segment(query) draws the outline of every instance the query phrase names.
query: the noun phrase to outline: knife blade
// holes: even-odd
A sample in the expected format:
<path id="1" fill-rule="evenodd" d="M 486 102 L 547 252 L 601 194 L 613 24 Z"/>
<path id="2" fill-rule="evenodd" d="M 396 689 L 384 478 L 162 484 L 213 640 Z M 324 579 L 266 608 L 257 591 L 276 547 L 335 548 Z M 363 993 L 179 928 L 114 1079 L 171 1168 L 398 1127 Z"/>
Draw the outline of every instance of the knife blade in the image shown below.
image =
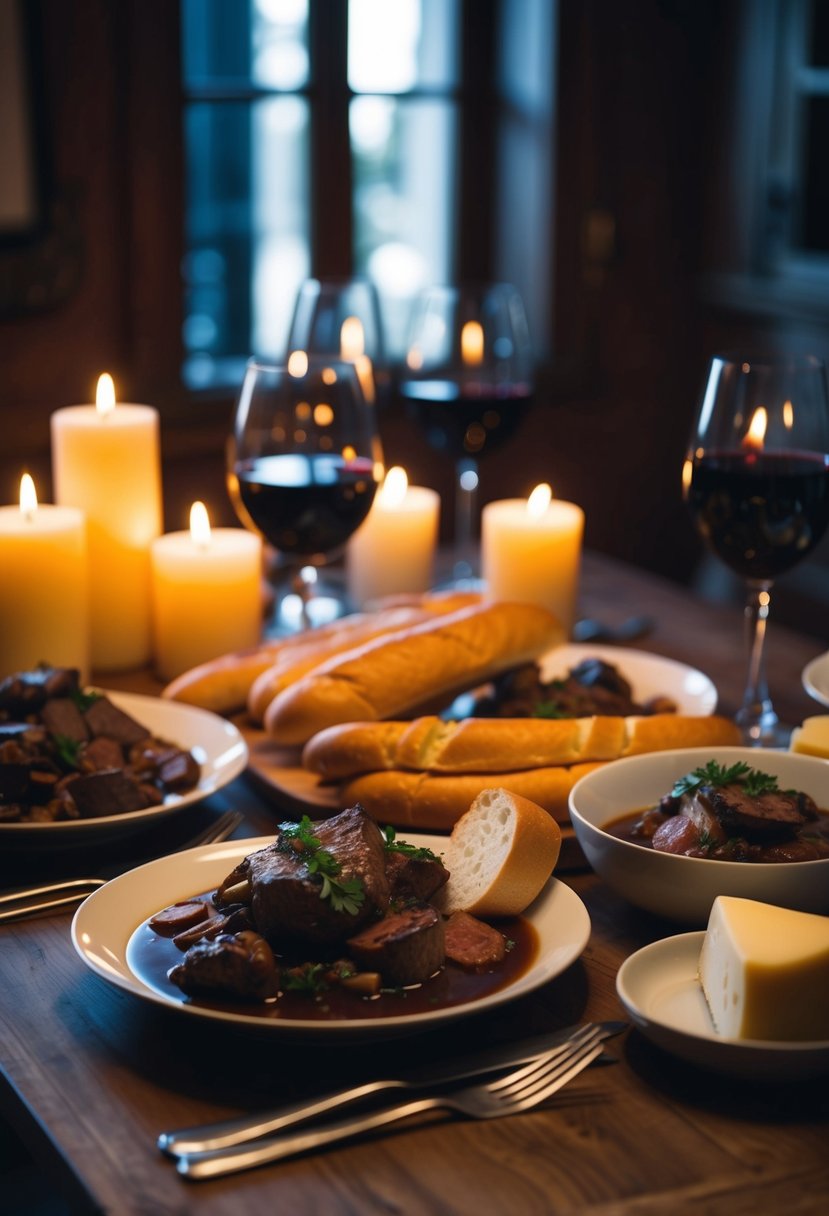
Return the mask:
<path id="1" fill-rule="evenodd" d="M 231 1147 L 305 1123 L 386 1092 L 453 1085 L 527 1062 L 559 1045 L 564 1046 L 580 1036 L 586 1036 L 598 1025 L 601 1031 L 599 1041 L 621 1034 L 628 1024 L 622 1021 L 609 1021 L 597 1024 L 586 1023 L 489 1048 L 484 1051 L 419 1071 L 416 1081 L 394 1078 L 377 1080 L 257 1114 L 160 1134 L 156 1143 L 160 1150 L 173 1157 Z"/>

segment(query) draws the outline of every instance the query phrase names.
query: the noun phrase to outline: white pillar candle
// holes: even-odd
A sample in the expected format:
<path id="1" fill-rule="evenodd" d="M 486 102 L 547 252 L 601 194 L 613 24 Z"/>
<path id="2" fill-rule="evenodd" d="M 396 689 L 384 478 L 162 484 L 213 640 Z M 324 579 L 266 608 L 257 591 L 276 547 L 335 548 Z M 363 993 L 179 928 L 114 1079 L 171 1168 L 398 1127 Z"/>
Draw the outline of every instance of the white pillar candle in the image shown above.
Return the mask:
<path id="1" fill-rule="evenodd" d="M 20 505 L 0 507 L 0 567 L 3 573 L 3 589 L 0 598 L 0 678 L 44 663 L 78 668 L 84 680 L 89 674 L 89 635 L 86 540 L 84 514 L 75 508 L 37 504 L 35 487 L 27 473 L 21 482 Z"/>
<path id="2" fill-rule="evenodd" d="M 569 634 L 574 622 L 578 589 L 584 519 L 584 512 L 575 504 L 551 499 L 549 486 L 538 486 L 528 500 L 512 499 L 493 502 L 484 507 L 482 514 L 482 574 L 489 598 L 542 604 L 555 614 Z"/>
<path id="3" fill-rule="evenodd" d="M 404 469 L 394 468 L 389 471 L 366 519 L 348 543 L 346 562 L 349 599 L 358 607 L 384 595 L 426 591 L 432 585 L 433 563 L 438 533 L 439 495 L 427 487 L 409 486 Z"/>
<path id="4" fill-rule="evenodd" d="M 54 412 L 51 419 L 53 475 L 57 502 L 84 510 L 88 524 L 92 666 L 101 672 L 145 666 L 151 655 L 150 545 L 162 528 L 162 507 L 158 411 L 148 405 L 115 404 L 111 378 L 100 377 L 96 406 L 70 406 Z"/>
<path id="5" fill-rule="evenodd" d="M 254 646 L 261 638 L 263 603 L 261 582 L 262 564 L 262 542 L 258 536 L 238 528 L 211 529 L 206 511 L 202 503 L 192 504 L 190 531 L 175 532 L 156 538 L 151 547 L 153 611 L 154 666 L 165 681 L 222 654 Z"/>

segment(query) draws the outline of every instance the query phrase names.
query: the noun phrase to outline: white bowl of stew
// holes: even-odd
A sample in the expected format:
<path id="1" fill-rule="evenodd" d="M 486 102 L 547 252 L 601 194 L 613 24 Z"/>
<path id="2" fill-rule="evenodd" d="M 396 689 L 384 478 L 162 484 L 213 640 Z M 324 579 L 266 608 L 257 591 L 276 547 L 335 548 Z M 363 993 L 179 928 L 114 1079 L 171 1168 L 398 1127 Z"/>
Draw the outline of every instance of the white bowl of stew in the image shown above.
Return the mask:
<path id="1" fill-rule="evenodd" d="M 727 767 L 742 763 L 776 779 L 781 791 L 801 790 L 817 803 L 820 817 L 809 825 L 809 835 L 820 834 L 819 850 L 829 838 L 829 762 L 810 756 L 742 747 L 677 749 L 614 761 L 594 770 L 575 784 L 569 798 L 571 820 L 578 840 L 590 865 L 610 887 L 635 906 L 674 921 L 705 927 L 714 898 L 720 894 L 754 899 L 773 904 L 821 914 L 829 913 L 829 856 L 813 860 L 728 860 L 723 857 L 691 856 L 655 850 L 648 839 L 632 834 L 633 822 L 648 808 L 655 807 L 680 779 L 711 762 Z"/>

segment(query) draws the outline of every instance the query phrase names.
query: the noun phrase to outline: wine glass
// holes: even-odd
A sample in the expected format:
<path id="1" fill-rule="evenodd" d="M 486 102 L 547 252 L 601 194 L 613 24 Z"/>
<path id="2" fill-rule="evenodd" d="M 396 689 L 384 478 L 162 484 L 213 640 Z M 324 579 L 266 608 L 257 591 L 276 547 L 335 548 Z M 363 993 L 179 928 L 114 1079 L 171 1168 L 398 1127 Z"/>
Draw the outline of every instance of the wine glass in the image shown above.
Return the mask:
<path id="1" fill-rule="evenodd" d="M 294 590 L 300 597 L 302 628 L 324 619 L 315 609 L 316 568 L 338 555 L 368 513 L 384 470 L 373 405 L 365 400 L 354 365 L 337 360 L 309 360 L 305 352 L 295 351 L 284 366 L 249 360 L 238 400 L 228 450 L 227 480 L 230 496 L 241 522 L 270 541 L 292 573 Z M 278 632 L 292 627 L 284 600 L 276 614 Z"/>
<path id="2" fill-rule="evenodd" d="M 288 338 L 288 351 L 301 350 L 313 357 L 339 358 L 354 363 L 365 395 L 371 402 L 383 400 L 388 386 L 388 372 L 378 292 L 374 284 L 367 279 L 351 278 L 312 279 L 304 280 L 297 295 Z"/>
<path id="3" fill-rule="evenodd" d="M 456 476 L 455 526 L 455 580 L 462 581 L 474 573 L 470 558 L 479 475 L 478 460 L 513 435 L 530 402 L 533 385 L 533 359 L 525 311 L 518 291 L 506 283 L 433 287 L 421 292 L 415 301 L 406 346 L 406 357 L 399 388 L 407 412 L 433 447 L 454 459 Z"/>
<path id="4" fill-rule="evenodd" d="M 684 496 L 699 531 L 716 555 L 747 582 L 746 618 L 749 642 L 748 678 L 742 706 L 736 717 L 748 744 L 770 746 L 786 742 L 787 731 L 779 722 L 768 693 L 764 663 L 764 646 L 773 579 L 803 560 L 819 542 L 829 522 L 829 413 L 824 363 L 814 356 L 746 357 L 714 356 L 691 437 L 683 472 Z"/>

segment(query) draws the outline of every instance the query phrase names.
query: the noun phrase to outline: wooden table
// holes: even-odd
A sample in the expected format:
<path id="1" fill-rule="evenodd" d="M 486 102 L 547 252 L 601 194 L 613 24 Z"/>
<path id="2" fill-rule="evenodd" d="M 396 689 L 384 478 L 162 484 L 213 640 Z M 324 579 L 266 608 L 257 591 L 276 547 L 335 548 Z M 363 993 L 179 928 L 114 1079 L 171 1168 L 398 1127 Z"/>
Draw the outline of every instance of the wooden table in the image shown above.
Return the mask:
<path id="1" fill-rule="evenodd" d="M 0 1110 L 73 1211 L 154 1216 L 195 1212 L 209 1216 L 256 1216 L 279 1211 L 293 1216 L 398 1213 L 408 1216 L 572 1213 L 615 1216 L 690 1213 L 825 1213 L 829 1200 L 829 1079 L 773 1087 L 723 1079 L 664 1055 L 633 1030 L 609 1046 L 619 1062 L 582 1073 L 549 1109 L 490 1123 L 443 1121 L 215 1182 L 187 1184 L 153 1146 L 159 1131 L 248 1111 L 370 1074 L 394 1073 L 488 1043 L 583 1021 L 623 1016 L 613 988 L 618 965 L 637 947 L 677 930 L 626 906 L 589 873 L 563 876 L 589 907 L 594 932 L 582 959 L 537 993 L 494 1014 L 465 1019 L 451 1030 L 368 1047 L 319 1048 L 199 1025 L 116 991 L 87 971 L 70 946 L 68 914 L 2 927 L 0 955 Z M 658 625 L 644 647 L 704 668 L 720 687 L 722 709 L 733 712 L 740 698 L 744 667 L 740 612 L 694 602 L 681 589 L 594 557 L 586 562 L 583 609 L 618 619 L 633 611 L 653 613 Z M 790 721 L 817 710 L 800 689 L 801 668 L 824 648 L 819 642 L 774 627 L 770 632 L 769 673 L 777 706 Z M 240 779 L 195 813 L 205 819 L 232 804 L 245 812 L 245 836 L 270 832 L 280 813 Z M 160 852 L 193 826 L 181 824 L 143 846 Z"/>

